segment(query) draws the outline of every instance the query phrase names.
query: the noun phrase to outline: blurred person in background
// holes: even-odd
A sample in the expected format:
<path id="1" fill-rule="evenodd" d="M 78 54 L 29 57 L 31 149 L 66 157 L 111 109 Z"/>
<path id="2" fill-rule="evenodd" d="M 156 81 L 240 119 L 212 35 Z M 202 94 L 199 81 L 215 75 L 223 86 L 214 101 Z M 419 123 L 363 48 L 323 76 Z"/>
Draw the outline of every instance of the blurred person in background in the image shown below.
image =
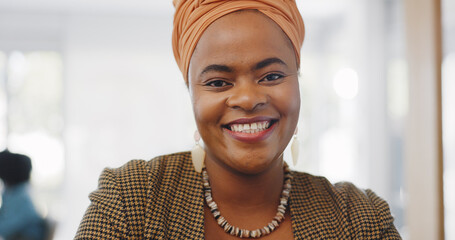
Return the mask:
<path id="1" fill-rule="evenodd" d="M 32 169 L 31 159 L 27 156 L 20 154 L 12 153 L 7 150 L 0 152 L 0 178 L 4 184 L 4 190 L 2 194 L 2 203 L 0 209 L 0 240 L 40 240 L 44 239 L 45 229 L 44 219 L 38 213 L 35 208 L 28 190 L 31 171 Z"/>

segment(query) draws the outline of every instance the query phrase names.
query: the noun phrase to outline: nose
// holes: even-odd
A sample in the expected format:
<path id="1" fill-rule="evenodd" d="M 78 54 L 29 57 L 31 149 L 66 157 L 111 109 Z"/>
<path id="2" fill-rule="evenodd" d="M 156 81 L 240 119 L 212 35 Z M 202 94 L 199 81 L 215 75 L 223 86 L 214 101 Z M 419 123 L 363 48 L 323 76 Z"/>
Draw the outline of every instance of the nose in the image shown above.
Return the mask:
<path id="1" fill-rule="evenodd" d="M 231 90 L 231 94 L 227 101 L 228 107 L 235 109 L 239 109 L 250 112 L 262 107 L 268 102 L 268 98 L 266 93 L 262 86 L 261 86 L 256 83 L 249 82 L 251 83 L 243 83 L 235 85 Z"/>

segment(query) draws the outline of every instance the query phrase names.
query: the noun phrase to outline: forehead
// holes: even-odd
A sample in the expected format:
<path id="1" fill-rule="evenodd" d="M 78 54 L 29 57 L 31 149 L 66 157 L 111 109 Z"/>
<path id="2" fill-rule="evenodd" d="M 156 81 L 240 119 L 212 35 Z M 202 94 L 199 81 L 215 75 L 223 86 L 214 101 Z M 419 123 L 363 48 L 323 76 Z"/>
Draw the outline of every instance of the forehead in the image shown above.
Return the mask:
<path id="1" fill-rule="evenodd" d="M 295 60 L 295 58 L 292 44 L 288 37 L 274 21 L 258 11 L 252 10 L 246 10 L 235 12 L 222 17 L 211 24 L 202 35 L 195 49 L 190 62 L 190 72 L 196 67 L 200 65 L 209 64 L 215 62 L 228 64 L 230 62 L 246 61 L 250 59 L 262 59 L 270 57 L 290 58 Z"/>

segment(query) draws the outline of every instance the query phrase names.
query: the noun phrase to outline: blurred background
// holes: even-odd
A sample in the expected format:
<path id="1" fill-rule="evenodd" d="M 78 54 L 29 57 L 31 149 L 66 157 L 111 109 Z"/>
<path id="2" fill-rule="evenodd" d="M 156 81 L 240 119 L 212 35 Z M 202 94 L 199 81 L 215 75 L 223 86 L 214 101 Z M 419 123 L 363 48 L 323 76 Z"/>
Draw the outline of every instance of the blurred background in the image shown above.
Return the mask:
<path id="1" fill-rule="evenodd" d="M 54 240 L 72 239 L 89 202 L 87 194 L 96 189 L 99 175 L 104 167 L 118 167 L 132 159 L 149 159 L 161 154 L 190 150 L 194 144 L 192 138 L 196 128 L 186 87 L 173 57 L 171 42 L 173 7 L 171 1 L 69 0 L 0 0 L 0 148 L 29 155 L 34 165 L 32 180 L 34 201 L 41 214 L 57 222 Z M 429 27 L 413 20 L 415 8 L 412 0 L 332 0 L 298 1 L 306 26 L 306 39 L 303 47 L 300 84 L 302 101 L 299 132 L 302 145 L 300 162 L 294 169 L 325 176 L 332 182 L 350 181 L 362 188 L 371 188 L 389 203 L 398 229 L 405 239 L 434 239 L 418 232 L 445 234 L 445 239 L 455 239 L 455 14 L 455 0 L 417 0 L 437 7 L 427 15 L 416 14 L 425 21 L 434 24 Z M 423 78 L 424 82 L 437 89 L 428 95 L 420 95 L 429 91 L 417 79 L 415 61 L 427 66 L 428 61 L 435 62 L 436 78 Z M 419 50 L 419 39 L 432 38 L 434 34 L 437 43 L 424 44 L 430 47 L 429 55 L 422 55 L 411 46 L 415 43 Z M 428 206 L 415 204 L 427 195 L 434 196 L 436 200 Z M 427 147 L 435 154 L 420 160 L 413 158 Z M 430 134 L 434 139 L 414 134 L 421 131 Z M 415 179 L 421 179 L 431 186 L 421 186 Z M 435 171 L 426 168 L 425 163 L 435 167 Z M 426 33 L 416 38 L 416 30 Z M 415 224 L 413 215 L 423 220 Z M 430 216 L 420 210 L 428 207 Z M 430 122 L 418 116 L 430 116 Z M 416 144 L 417 137 L 425 142 Z"/>

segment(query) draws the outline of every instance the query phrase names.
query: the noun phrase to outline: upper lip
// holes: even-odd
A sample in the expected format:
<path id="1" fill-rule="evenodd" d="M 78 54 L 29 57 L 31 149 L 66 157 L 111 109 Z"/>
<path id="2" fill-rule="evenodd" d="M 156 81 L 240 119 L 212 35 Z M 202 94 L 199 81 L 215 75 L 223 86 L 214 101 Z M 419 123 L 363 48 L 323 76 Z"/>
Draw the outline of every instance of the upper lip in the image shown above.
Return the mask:
<path id="1" fill-rule="evenodd" d="M 258 122 L 268 121 L 272 121 L 276 119 L 275 118 L 264 116 L 257 116 L 259 117 L 247 118 L 240 118 L 230 122 L 224 125 L 227 126 L 234 124 L 248 124 Z"/>

